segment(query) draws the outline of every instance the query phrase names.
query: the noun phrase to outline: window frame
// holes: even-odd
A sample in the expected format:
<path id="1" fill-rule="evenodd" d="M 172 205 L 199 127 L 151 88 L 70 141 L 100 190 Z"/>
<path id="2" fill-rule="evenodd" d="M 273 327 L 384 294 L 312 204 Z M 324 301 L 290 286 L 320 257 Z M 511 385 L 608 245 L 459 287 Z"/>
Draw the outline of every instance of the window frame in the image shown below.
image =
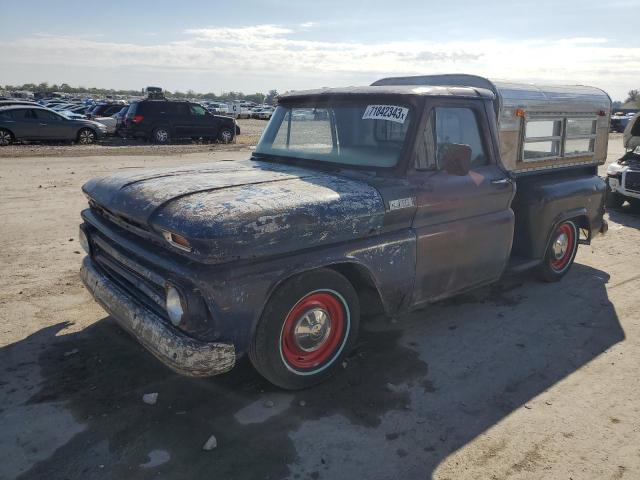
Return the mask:
<path id="1" fill-rule="evenodd" d="M 429 117 L 434 114 L 437 108 L 465 108 L 471 110 L 475 116 L 483 148 L 487 159 L 487 164 L 475 168 L 483 168 L 496 165 L 496 148 L 487 119 L 487 114 L 485 102 L 481 99 L 450 99 L 437 98 L 427 101 L 423 110 L 424 114 L 422 120 L 418 126 L 418 130 L 414 141 L 415 145 L 413 164 L 411 168 L 418 172 L 434 172 L 443 171 L 438 161 L 436 149 L 437 140 L 436 131 L 436 122 L 432 122 L 432 126 L 431 139 L 433 143 L 433 150 L 436 152 L 435 167 L 423 168 L 417 166 L 418 157 L 416 151 L 418 147 L 418 138 L 425 131 L 429 121 Z"/>
<path id="2" fill-rule="evenodd" d="M 597 118 L 595 115 L 590 117 L 584 116 L 569 116 L 565 117 L 565 135 L 563 140 L 562 151 L 563 157 L 575 157 L 587 155 L 593 155 L 595 151 L 595 144 L 597 136 Z M 578 134 L 568 135 L 566 127 L 570 120 L 590 120 L 592 124 L 591 133 L 587 134 Z M 566 152 L 566 140 L 580 140 L 582 139 L 589 139 L 589 150 L 586 152 L 580 152 L 568 154 Z"/>
<path id="3" fill-rule="evenodd" d="M 191 103 L 187 105 L 189 105 L 189 112 L 191 116 L 198 118 L 205 118 L 207 115 L 207 109 L 203 106 L 199 104 Z M 202 109 L 202 114 L 196 113 L 196 109 Z"/>
<path id="4" fill-rule="evenodd" d="M 595 153 L 595 146 L 598 130 L 596 114 L 579 114 L 551 113 L 549 114 L 531 114 L 524 117 L 521 123 L 521 136 L 520 161 L 524 163 L 528 163 L 586 156 L 593 156 Z M 528 123 L 537 121 L 556 121 L 560 122 L 560 134 L 551 136 L 541 137 L 526 137 L 526 128 Z M 525 148 L 527 143 L 540 143 L 549 141 L 554 142 L 558 142 L 558 154 L 532 158 L 525 158 Z M 570 120 L 592 120 L 592 132 L 589 134 L 579 134 L 567 135 L 567 125 Z M 589 151 L 567 154 L 566 151 L 566 141 L 575 139 L 589 139 Z"/>
<path id="5" fill-rule="evenodd" d="M 562 157 L 564 141 L 564 132 L 565 130 L 564 119 L 561 115 L 557 115 L 534 115 L 526 119 L 522 123 L 522 139 L 521 158 L 523 162 L 532 162 L 543 161 Z M 537 121 L 548 121 L 559 122 L 560 126 L 560 131 L 558 135 L 545 136 L 541 137 L 526 137 L 527 125 L 530 122 L 535 122 Z M 551 154 L 543 157 L 525 158 L 525 147 L 527 143 L 542 143 L 545 142 L 558 143 L 557 149 L 558 153 L 557 155 Z"/>

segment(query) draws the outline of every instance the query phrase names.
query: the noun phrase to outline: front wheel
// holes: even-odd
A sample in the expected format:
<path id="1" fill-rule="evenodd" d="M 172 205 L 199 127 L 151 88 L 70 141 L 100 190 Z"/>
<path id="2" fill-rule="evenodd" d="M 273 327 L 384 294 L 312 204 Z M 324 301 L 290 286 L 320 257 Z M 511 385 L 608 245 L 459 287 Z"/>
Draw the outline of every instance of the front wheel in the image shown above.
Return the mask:
<path id="1" fill-rule="evenodd" d="M 640 211 L 640 199 L 634 198 L 627 198 L 628 201 L 632 209 L 636 211 Z"/>
<path id="2" fill-rule="evenodd" d="M 10 145 L 13 141 L 12 133 L 5 129 L 0 129 L 0 146 L 6 146 Z"/>
<path id="3" fill-rule="evenodd" d="M 97 138 L 95 131 L 89 128 L 83 128 L 78 132 L 77 139 L 78 143 L 86 145 L 95 143 Z"/>
<path id="4" fill-rule="evenodd" d="M 221 129 L 218 136 L 218 140 L 223 143 L 229 143 L 233 140 L 234 136 L 234 134 L 231 128 L 226 127 Z"/>
<path id="5" fill-rule="evenodd" d="M 574 261 L 578 245 L 578 229 L 573 221 L 569 220 L 561 223 L 557 226 L 552 235 L 542 264 L 538 266 L 537 273 L 538 277 L 543 280 L 549 282 L 554 282 L 559 280 L 567 273 Z"/>
<path id="6" fill-rule="evenodd" d="M 274 293 L 269 301 L 257 326 L 249 347 L 249 357 L 256 370 L 270 382 L 284 389 L 303 389 L 317 384 L 332 376 L 341 365 L 343 359 L 354 343 L 357 336 L 360 315 L 357 295 L 352 285 L 344 276 L 330 269 L 319 269 L 298 275 L 284 282 Z"/>

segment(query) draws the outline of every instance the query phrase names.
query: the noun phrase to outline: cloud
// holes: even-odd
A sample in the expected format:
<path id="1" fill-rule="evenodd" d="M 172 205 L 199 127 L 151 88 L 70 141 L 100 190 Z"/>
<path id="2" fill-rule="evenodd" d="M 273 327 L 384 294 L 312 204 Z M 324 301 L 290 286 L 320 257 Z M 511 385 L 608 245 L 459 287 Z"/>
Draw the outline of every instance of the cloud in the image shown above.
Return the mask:
<path id="1" fill-rule="evenodd" d="M 265 88 L 258 79 L 268 78 L 272 85 L 283 89 L 363 83 L 383 76 L 451 72 L 468 72 L 498 78 L 590 84 L 620 90 L 636 87 L 640 72 L 640 48 L 618 46 L 602 38 L 580 37 L 555 40 L 549 39 L 508 40 L 495 39 L 425 41 L 355 42 L 308 39 L 306 26 L 288 27 L 270 24 L 239 27 L 207 27 L 186 29 L 179 40 L 154 45 L 119 42 L 73 36 L 37 35 L 12 41 L 5 45 L 2 63 L 100 68 L 127 68 L 133 71 L 185 71 L 185 84 L 178 88 L 189 89 L 188 74 L 213 75 L 223 72 L 227 77 L 235 75 L 256 79 L 256 89 Z M 69 83 L 81 83 L 86 80 L 69 78 Z M 297 34 L 306 31 L 304 40 Z"/>

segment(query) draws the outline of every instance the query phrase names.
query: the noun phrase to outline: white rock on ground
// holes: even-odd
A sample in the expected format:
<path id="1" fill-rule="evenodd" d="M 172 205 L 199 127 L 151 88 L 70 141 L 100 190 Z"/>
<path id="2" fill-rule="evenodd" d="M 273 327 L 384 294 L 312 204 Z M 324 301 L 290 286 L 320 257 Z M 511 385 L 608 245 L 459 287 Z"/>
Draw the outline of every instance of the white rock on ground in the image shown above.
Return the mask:
<path id="1" fill-rule="evenodd" d="M 205 443 L 202 448 L 203 450 L 208 451 L 215 449 L 217 446 L 217 440 L 215 436 L 216 435 L 211 435 Z"/>
<path id="2" fill-rule="evenodd" d="M 152 393 L 148 393 L 143 395 L 142 398 L 143 402 L 149 405 L 155 405 L 157 401 L 158 395 L 157 391 Z"/>

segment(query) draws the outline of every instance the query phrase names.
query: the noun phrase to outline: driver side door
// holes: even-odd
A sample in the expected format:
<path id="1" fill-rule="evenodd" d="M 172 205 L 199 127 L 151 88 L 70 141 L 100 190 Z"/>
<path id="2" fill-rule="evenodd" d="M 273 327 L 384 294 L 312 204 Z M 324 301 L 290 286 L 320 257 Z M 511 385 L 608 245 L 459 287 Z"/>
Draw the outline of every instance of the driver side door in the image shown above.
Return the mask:
<path id="1" fill-rule="evenodd" d="M 488 120 L 493 118 L 493 109 L 481 100 L 443 100 L 436 101 L 427 107 L 426 118 L 418 136 L 414 169 L 409 174 L 409 179 L 416 189 L 416 211 L 412 225 L 417 237 L 416 276 L 414 286 L 413 304 L 418 305 L 446 297 L 463 290 L 495 280 L 500 276 L 508 260 L 513 239 L 514 215 L 510 207 L 516 189 L 507 173 L 499 166 L 497 148 L 493 141 Z M 471 167 L 467 175 L 453 175 L 445 172 L 442 159 L 450 144 L 468 145 L 471 150 Z"/>
<path id="2" fill-rule="evenodd" d="M 53 112 L 46 110 L 34 110 L 38 121 L 40 132 L 40 138 L 50 140 L 61 140 L 74 139 L 75 135 L 75 131 L 72 131 L 72 122 Z"/>

